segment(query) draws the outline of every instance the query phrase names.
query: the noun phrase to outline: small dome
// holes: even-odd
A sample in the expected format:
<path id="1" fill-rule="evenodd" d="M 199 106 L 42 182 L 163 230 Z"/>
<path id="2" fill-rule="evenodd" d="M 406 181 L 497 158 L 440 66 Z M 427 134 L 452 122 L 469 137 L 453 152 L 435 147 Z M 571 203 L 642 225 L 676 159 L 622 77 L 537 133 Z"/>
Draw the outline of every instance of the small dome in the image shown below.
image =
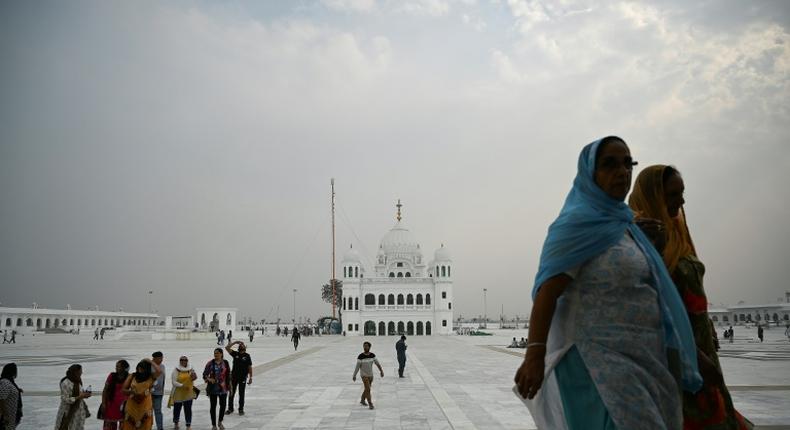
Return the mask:
<path id="1" fill-rule="evenodd" d="M 343 257 L 342 263 L 361 263 L 361 259 L 359 253 L 353 248 L 352 244 Z"/>
<path id="2" fill-rule="evenodd" d="M 451 259 L 450 254 L 447 248 L 442 244 L 440 248 L 436 250 L 434 255 L 434 259 L 436 262 L 441 261 L 450 261 Z"/>

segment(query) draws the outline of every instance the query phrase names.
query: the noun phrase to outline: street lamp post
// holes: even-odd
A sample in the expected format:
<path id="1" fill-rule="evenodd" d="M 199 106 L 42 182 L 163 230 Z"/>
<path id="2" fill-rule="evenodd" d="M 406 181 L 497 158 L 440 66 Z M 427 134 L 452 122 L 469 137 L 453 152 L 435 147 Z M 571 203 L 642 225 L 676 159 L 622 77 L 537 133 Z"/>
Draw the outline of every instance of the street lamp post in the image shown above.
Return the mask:
<path id="1" fill-rule="evenodd" d="M 296 307 L 295 303 L 296 299 L 296 295 L 297 289 L 293 289 L 293 319 L 294 325 L 296 324 L 295 311 Z"/>
<path id="2" fill-rule="evenodd" d="M 149 304 L 148 308 L 149 310 L 149 314 L 152 313 L 152 296 L 153 292 L 154 291 L 150 290 L 148 292 L 148 300 Z"/>
<path id="3" fill-rule="evenodd" d="M 484 296 L 484 328 L 487 328 L 487 288 L 483 288 Z"/>

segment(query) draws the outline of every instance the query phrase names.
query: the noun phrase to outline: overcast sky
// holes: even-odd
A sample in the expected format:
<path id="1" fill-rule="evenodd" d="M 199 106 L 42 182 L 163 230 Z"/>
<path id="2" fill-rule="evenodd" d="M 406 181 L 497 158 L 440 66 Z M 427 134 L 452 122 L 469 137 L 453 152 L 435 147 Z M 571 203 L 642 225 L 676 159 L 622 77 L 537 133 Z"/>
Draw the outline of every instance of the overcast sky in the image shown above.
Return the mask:
<path id="1" fill-rule="evenodd" d="M 329 180 L 336 177 L 338 255 L 352 243 L 370 263 L 381 239 L 394 224 L 396 199 L 403 201 L 404 221 L 419 241 L 428 261 L 443 242 L 454 258 L 456 317 L 483 314 L 482 288 L 488 288 L 488 316 L 529 314 L 530 294 L 542 242 L 571 185 L 580 147 L 604 135 L 617 134 L 628 142 L 640 168 L 657 163 L 675 164 L 685 176 L 688 223 L 706 269 L 706 289 L 713 304 L 771 303 L 789 290 L 790 228 L 790 3 L 783 1 L 665 1 L 653 3 L 566 1 L 327 0 L 255 2 L 53 2 L 7 1 L 0 3 L 0 302 L 8 306 L 89 307 L 146 311 L 152 289 L 155 309 L 164 314 L 191 314 L 196 306 L 237 306 L 241 316 L 291 318 L 295 287 L 297 314 L 314 319 L 331 311 L 320 299 L 319 287 L 330 278 Z"/>

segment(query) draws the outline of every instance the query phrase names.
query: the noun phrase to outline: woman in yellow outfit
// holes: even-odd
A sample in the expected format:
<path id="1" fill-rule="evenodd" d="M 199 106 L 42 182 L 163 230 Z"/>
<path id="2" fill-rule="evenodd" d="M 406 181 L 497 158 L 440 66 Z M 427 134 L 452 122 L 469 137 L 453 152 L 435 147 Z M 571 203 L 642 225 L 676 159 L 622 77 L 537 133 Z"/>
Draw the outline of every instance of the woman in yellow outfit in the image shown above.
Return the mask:
<path id="1" fill-rule="evenodd" d="M 186 425 L 186 429 L 191 429 L 192 409 L 192 405 L 195 395 L 193 381 L 197 379 L 197 375 L 188 360 L 187 356 L 181 356 L 179 362 L 179 366 L 174 369 L 171 376 L 173 387 L 168 404 L 168 406 L 174 406 L 173 417 L 174 427 L 179 429 L 179 422 L 181 409 L 183 408 Z"/>
<path id="2" fill-rule="evenodd" d="M 123 387 L 124 391 L 129 397 L 125 404 L 124 415 L 124 420 L 122 424 L 122 430 L 151 430 L 153 423 L 153 404 L 151 394 L 151 389 L 154 383 L 161 373 L 160 367 L 151 360 L 146 358 L 139 362 L 136 367 L 136 371 L 128 376 Z"/>

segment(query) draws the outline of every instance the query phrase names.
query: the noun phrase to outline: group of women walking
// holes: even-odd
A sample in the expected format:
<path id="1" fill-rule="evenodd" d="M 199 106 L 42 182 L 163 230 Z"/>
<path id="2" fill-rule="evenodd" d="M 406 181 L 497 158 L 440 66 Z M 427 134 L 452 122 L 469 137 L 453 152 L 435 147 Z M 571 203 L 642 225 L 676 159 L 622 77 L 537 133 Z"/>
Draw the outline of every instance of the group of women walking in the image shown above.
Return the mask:
<path id="1" fill-rule="evenodd" d="M 116 363 L 115 370 L 107 376 L 97 417 L 103 421 L 103 430 L 151 430 L 154 423 L 154 405 L 152 397 L 152 389 L 161 372 L 160 366 L 153 360 L 147 358 L 140 361 L 133 372 L 129 374 L 130 366 L 126 360 L 120 360 Z M 66 375 L 60 382 L 61 403 L 56 417 L 55 430 L 81 430 L 85 428 L 86 419 L 91 415 L 84 400 L 92 396 L 91 392 L 82 386 L 82 366 L 76 363 L 68 368 Z M 168 399 L 168 407 L 173 407 L 173 421 L 175 428 L 179 428 L 182 410 L 185 418 L 186 429 L 191 429 L 193 400 L 201 393 L 194 382 L 199 378 L 186 356 L 181 356 L 171 375 L 172 390 Z M 210 409 L 212 428 L 224 428 L 222 423 L 230 384 L 230 365 L 224 358 L 222 349 L 217 348 L 214 353 L 214 358 L 206 364 L 203 374 L 211 404 Z M 219 404 L 219 416 L 216 410 Z M 4 385 L 0 381 L 0 388 Z"/>
<path id="2" fill-rule="evenodd" d="M 630 190 L 635 162 L 624 140 L 611 136 L 584 146 L 579 157 L 576 178 L 557 219 L 549 227 L 533 289 L 533 303 L 526 356 L 515 377 L 517 390 L 525 399 L 539 428 L 560 429 L 748 429 L 754 427 L 735 410 L 722 376 L 707 311 L 707 301 L 703 286 L 704 267 L 698 257 L 685 220 L 682 176 L 673 166 L 653 165 L 640 172 L 628 204 L 624 203 Z"/>

